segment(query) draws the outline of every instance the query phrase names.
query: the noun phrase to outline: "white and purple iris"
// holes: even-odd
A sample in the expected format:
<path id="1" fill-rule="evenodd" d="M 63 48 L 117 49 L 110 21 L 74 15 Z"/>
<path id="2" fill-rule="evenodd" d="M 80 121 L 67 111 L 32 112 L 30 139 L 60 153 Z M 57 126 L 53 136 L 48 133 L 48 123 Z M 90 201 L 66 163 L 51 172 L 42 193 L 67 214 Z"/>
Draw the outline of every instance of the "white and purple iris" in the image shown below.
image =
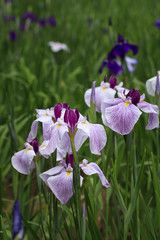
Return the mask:
<path id="1" fill-rule="evenodd" d="M 105 80 L 101 82 L 100 86 L 95 88 L 95 98 L 96 110 L 97 112 L 101 112 L 101 105 L 103 100 L 106 99 L 113 99 L 115 96 L 116 92 L 125 89 L 122 87 L 123 85 L 122 81 L 118 86 L 117 83 L 117 78 L 113 76 L 110 77 L 108 82 L 106 82 L 107 78 L 107 76 L 105 76 L 104 79 Z M 90 107 L 91 95 L 93 91 L 93 87 L 92 89 L 88 89 L 85 93 L 84 98 L 85 99 L 85 103 Z"/>
<path id="2" fill-rule="evenodd" d="M 70 138 L 69 134 L 74 135 L 74 143 L 77 152 L 88 137 L 90 141 L 90 149 L 93 154 L 101 155 L 100 151 L 104 148 L 105 144 L 106 144 L 107 138 L 104 127 L 99 124 L 92 124 L 88 122 L 86 118 L 79 113 L 77 108 L 74 110 L 70 109 L 66 104 L 59 103 L 53 108 L 45 110 L 37 110 L 38 115 L 36 120 L 32 123 L 31 131 L 28 137 L 27 141 L 32 141 L 32 139 L 36 138 L 38 126 L 38 121 L 42 122 L 43 132 L 43 140 L 47 140 L 48 144 L 46 148 L 43 153 L 49 155 L 57 149 L 57 160 L 61 159 L 68 153 L 72 153 L 71 146 Z"/>
<path id="3" fill-rule="evenodd" d="M 40 174 L 40 177 L 51 190 L 53 192 L 57 199 L 59 199 L 62 204 L 66 204 L 69 201 L 73 194 L 73 155 L 68 155 L 67 153 L 66 161 L 64 160 L 60 161 L 59 165 L 47 171 Z M 82 164 L 79 164 L 80 171 L 83 176 L 86 175 L 98 174 L 99 177 L 104 187 L 109 188 L 110 186 L 109 182 L 108 182 L 103 173 L 97 164 L 92 162 L 90 163 L 85 159 L 84 159 Z M 83 178 L 80 174 L 80 186 L 82 186 Z"/>
<path id="4" fill-rule="evenodd" d="M 31 142 L 26 142 L 25 145 L 25 149 L 22 150 L 14 154 L 11 160 L 13 167 L 19 172 L 26 175 L 30 174 L 30 170 L 36 167 L 35 166 L 34 158 L 37 157 L 38 154 L 42 155 L 46 158 L 50 157 L 48 156 L 50 155 L 44 154 L 44 150 L 47 146 L 48 142 L 46 141 L 45 141 L 39 146 L 38 140 L 36 139 L 35 139 Z"/>
<path id="5" fill-rule="evenodd" d="M 147 130 L 151 130 L 159 127 L 159 110 L 157 105 L 153 105 L 144 101 L 145 97 L 144 93 L 141 97 L 140 94 L 139 90 L 132 89 L 127 93 L 129 94 L 125 94 L 125 91 L 120 93 L 119 91 L 118 96 L 120 97 L 113 99 L 105 99 L 103 103 L 102 104 L 102 117 L 103 123 L 114 131 L 122 135 L 125 135 L 130 133 L 142 113 L 140 110 L 144 112 L 149 114 L 149 118 L 148 123 L 146 127 Z"/>

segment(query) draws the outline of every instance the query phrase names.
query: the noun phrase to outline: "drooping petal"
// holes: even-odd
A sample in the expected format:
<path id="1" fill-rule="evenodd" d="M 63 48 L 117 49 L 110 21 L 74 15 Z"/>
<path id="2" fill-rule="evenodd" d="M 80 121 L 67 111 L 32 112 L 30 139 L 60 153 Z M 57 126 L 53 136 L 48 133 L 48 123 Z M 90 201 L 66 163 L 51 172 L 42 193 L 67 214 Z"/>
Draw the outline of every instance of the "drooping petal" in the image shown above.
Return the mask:
<path id="1" fill-rule="evenodd" d="M 147 130 L 151 130 L 155 128 L 159 128 L 159 110 L 157 105 L 155 105 L 145 102 L 139 102 L 137 105 L 143 112 L 148 113 L 149 113 L 149 116 L 148 123 L 146 127 Z"/>
<path id="2" fill-rule="evenodd" d="M 13 167 L 19 172 L 23 174 L 29 175 L 28 174 L 30 173 L 30 169 L 35 167 L 34 162 L 32 161 L 30 161 L 33 155 L 33 158 L 35 154 L 32 153 L 34 151 L 30 150 L 27 152 L 31 151 L 31 154 L 30 153 L 25 156 L 26 154 L 26 149 L 24 149 L 14 154 L 11 160 Z M 27 161 L 27 157 L 29 157 L 29 161 Z"/>
<path id="3" fill-rule="evenodd" d="M 62 165 L 58 165 L 60 166 L 56 166 L 44 172 L 39 175 L 42 180 L 44 181 L 47 186 L 48 186 L 48 181 L 47 183 L 48 178 L 55 175 L 60 174 L 63 169 L 64 171 L 64 166 Z"/>
<path id="4" fill-rule="evenodd" d="M 112 129 L 112 130 L 117 132 L 122 135 L 129 134 L 132 130 L 134 126 L 138 120 L 141 114 L 141 111 L 133 104 L 123 102 L 121 103 L 120 103 L 111 107 L 106 107 L 103 113 L 103 117 L 102 120 L 103 120 L 105 125 Z"/>
<path id="5" fill-rule="evenodd" d="M 106 133 L 104 127 L 102 125 L 98 124 L 92 124 L 86 121 L 82 122 L 79 122 L 77 128 L 82 130 L 87 135 L 88 135 L 90 142 L 90 149 L 93 154 L 95 154 L 100 155 L 101 153 L 100 152 L 104 147 L 106 143 L 107 139 Z"/>
<path id="6" fill-rule="evenodd" d="M 85 158 L 83 161 L 83 164 L 80 164 L 80 167 L 85 174 L 87 175 L 98 174 L 99 177 L 102 183 L 102 185 L 106 187 L 107 188 L 111 187 L 110 186 L 110 185 L 108 181 L 105 177 L 103 173 L 99 167 L 96 163 L 92 163 L 94 162 L 88 164 L 88 162 Z"/>
<path id="7" fill-rule="evenodd" d="M 63 170 L 62 170 L 60 174 L 53 176 L 48 178 L 47 182 L 48 182 L 49 187 L 52 191 L 56 197 L 56 198 L 60 200 L 60 201 L 63 205 L 67 203 L 69 201 L 73 194 L 73 172 L 69 171 L 69 172 L 65 169 Z M 82 181 L 83 179 L 80 175 L 80 186 L 82 185 Z"/>

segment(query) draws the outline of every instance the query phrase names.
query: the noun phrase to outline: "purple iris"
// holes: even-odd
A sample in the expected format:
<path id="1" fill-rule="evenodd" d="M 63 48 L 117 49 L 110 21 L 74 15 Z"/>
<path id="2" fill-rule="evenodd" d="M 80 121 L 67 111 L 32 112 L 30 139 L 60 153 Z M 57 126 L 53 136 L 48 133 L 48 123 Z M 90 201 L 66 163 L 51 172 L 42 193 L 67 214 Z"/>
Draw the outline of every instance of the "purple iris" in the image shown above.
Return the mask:
<path id="1" fill-rule="evenodd" d="M 37 21 L 37 19 L 36 15 L 31 12 L 26 12 L 22 15 L 21 20 L 24 21 L 28 19 L 31 21 Z"/>
<path id="2" fill-rule="evenodd" d="M 137 64 L 137 60 L 125 56 L 131 50 L 134 56 L 135 55 L 138 53 L 138 46 L 131 44 L 127 41 L 124 41 L 124 40 L 123 36 L 119 35 L 118 36 L 118 40 L 115 45 L 108 54 L 107 59 L 106 59 L 103 61 L 99 70 L 99 73 L 102 73 L 103 68 L 106 67 L 112 73 L 116 75 L 120 75 L 124 69 L 124 68 L 123 64 L 125 59 L 126 63 L 126 64 L 130 73 L 134 71 L 134 67 L 133 65 Z"/>
<path id="3" fill-rule="evenodd" d="M 22 219 L 20 209 L 20 205 L 18 200 L 16 201 L 15 202 L 13 208 L 13 218 L 12 233 L 12 239 L 16 239 L 14 238 L 18 236 L 18 239 L 21 240 L 24 238 L 24 228 L 22 223 Z"/>
<path id="4" fill-rule="evenodd" d="M 122 135 L 125 135 L 130 133 L 142 113 L 141 111 L 142 111 L 149 114 L 149 118 L 148 123 L 146 127 L 147 130 L 151 130 L 155 128 L 159 128 L 159 110 L 157 105 L 153 105 L 144 101 L 145 97 L 144 93 L 141 97 L 140 94 L 139 90 L 132 89 L 126 94 L 125 95 L 125 91 L 121 92 L 118 92 L 118 98 L 110 99 L 104 99 L 104 100 L 102 104 L 102 117 L 103 123 L 114 131 Z"/>
<path id="5" fill-rule="evenodd" d="M 59 199 L 62 204 L 66 204 L 69 201 L 73 194 L 73 167 L 70 162 L 73 162 L 73 155 L 69 156 L 69 154 L 67 154 L 67 158 L 65 162 L 65 160 L 60 161 L 59 165 L 47 171 L 40 174 L 40 177 L 51 190 L 56 197 L 58 199 Z M 103 173 L 97 164 L 92 162 L 90 163 L 85 159 L 84 158 L 82 164 L 79 164 L 80 171 L 83 176 L 97 174 L 99 177 L 103 186 L 107 188 L 111 187 L 108 181 L 105 177 Z M 82 186 L 83 178 L 80 174 L 80 186 Z"/>
<path id="6" fill-rule="evenodd" d="M 10 30 L 9 33 L 10 39 L 13 43 L 14 42 L 16 41 L 18 37 L 15 31 L 14 30 Z"/>
<path id="7" fill-rule="evenodd" d="M 64 122 L 68 124 L 71 132 L 73 134 L 75 130 L 77 122 L 78 122 L 79 117 L 79 113 L 77 108 L 74 110 L 70 109 L 66 109 L 66 111 L 64 117 Z"/>
<path id="8" fill-rule="evenodd" d="M 57 26 L 55 25 L 57 24 L 55 18 L 53 16 L 49 16 L 51 17 L 48 17 L 48 21 L 49 25 L 55 27 L 53 26 Z"/>
<path id="9" fill-rule="evenodd" d="M 155 22 L 155 26 L 159 29 L 160 29 L 160 19 L 159 19 Z"/>
<path id="10" fill-rule="evenodd" d="M 32 146 L 35 153 L 37 156 L 37 154 L 39 150 L 39 143 L 36 137 L 32 142 L 30 142 L 31 147 Z"/>
<path id="11" fill-rule="evenodd" d="M 41 27 L 46 27 L 47 22 L 45 18 L 43 18 L 39 20 L 39 23 Z"/>

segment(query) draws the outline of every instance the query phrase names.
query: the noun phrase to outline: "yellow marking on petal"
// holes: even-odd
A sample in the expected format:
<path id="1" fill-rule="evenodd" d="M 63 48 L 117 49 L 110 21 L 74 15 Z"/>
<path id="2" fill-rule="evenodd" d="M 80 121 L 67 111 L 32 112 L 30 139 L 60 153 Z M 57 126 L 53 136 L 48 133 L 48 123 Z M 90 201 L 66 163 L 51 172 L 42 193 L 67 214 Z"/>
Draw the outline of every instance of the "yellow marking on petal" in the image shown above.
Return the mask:
<path id="1" fill-rule="evenodd" d="M 32 148 L 28 148 L 25 150 L 25 154 L 30 150 L 32 150 Z"/>
<path id="2" fill-rule="evenodd" d="M 88 126 L 90 125 L 85 122 L 82 122 L 82 123 L 87 125 Z"/>
<path id="3" fill-rule="evenodd" d="M 44 148 L 48 146 L 46 145 L 41 145 L 40 148 Z"/>
<path id="4" fill-rule="evenodd" d="M 48 114 L 44 114 L 43 116 L 48 116 Z"/>
<path id="5" fill-rule="evenodd" d="M 103 91 L 107 89 L 107 87 L 103 87 L 102 90 Z"/>
<path id="6" fill-rule="evenodd" d="M 68 177 L 71 173 L 73 171 L 67 171 L 67 179 Z"/>
<path id="7" fill-rule="evenodd" d="M 84 166 L 90 167 L 92 167 L 88 165 L 88 164 Z"/>
<path id="8" fill-rule="evenodd" d="M 125 102 L 125 109 L 129 104 L 130 106 L 130 102 Z"/>
<path id="9" fill-rule="evenodd" d="M 59 124 L 55 129 L 55 130 L 61 126 L 61 124 Z"/>

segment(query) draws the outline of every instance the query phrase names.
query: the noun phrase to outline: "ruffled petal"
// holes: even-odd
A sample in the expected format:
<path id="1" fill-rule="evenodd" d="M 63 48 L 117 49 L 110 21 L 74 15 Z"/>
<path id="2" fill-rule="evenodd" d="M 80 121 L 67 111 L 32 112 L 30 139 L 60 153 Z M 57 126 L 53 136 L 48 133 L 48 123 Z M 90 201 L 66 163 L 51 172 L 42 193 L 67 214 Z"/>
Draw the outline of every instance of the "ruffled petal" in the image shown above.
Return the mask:
<path id="1" fill-rule="evenodd" d="M 92 163 L 94 162 L 88 164 L 88 162 L 85 158 L 83 161 L 83 164 L 80 164 L 80 167 L 85 174 L 87 175 L 98 174 L 99 177 L 102 183 L 102 185 L 106 187 L 107 188 L 111 187 L 110 186 L 109 182 L 108 181 L 99 167 L 96 163 Z"/>
<path id="2" fill-rule="evenodd" d="M 143 101 L 144 102 L 139 102 L 137 105 L 143 112 L 148 113 L 152 113 L 159 114 L 159 110 L 157 105 L 150 104 L 150 103 Z"/>
<path id="3" fill-rule="evenodd" d="M 155 128 L 159 128 L 159 118 L 158 114 L 150 113 L 149 116 L 148 123 L 146 127 L 147 130 L 151 130 Z"/>
<path id="4" fill-rule="evenodd" d="M 129 134 L 132 130 L 134 126 L 138 120 L 141 114 L 141 112 L 134 104 L 130 104 L 126 105 L 125 102 L 121 102 L 123 103 L 120 103 L 111 107 L 106 107 L 104 112 L 103 113 L 103 120 L 105 125 L 112 129 L 112 130 L 117 132 L 122 135 Z"/>

